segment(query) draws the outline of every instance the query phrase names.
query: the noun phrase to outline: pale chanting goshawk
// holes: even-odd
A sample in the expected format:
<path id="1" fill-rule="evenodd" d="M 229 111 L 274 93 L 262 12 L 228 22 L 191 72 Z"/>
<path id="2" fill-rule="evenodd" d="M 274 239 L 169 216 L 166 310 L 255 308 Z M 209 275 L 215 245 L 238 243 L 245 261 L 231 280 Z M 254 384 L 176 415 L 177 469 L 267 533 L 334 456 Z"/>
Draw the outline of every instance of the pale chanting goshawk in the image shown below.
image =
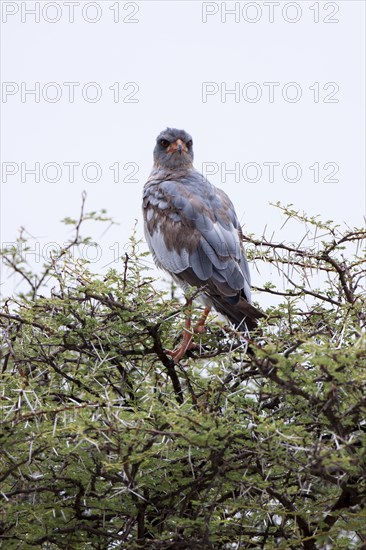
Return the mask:
<path id="1" fill-rule="evenodd" d="M 257 319 L 264 315 L 251 304 L 250 275 L 248 264 L 243 248 L 241 228 L 232 203 L 226 193 L 213 185 L 193 167 L 193 145 L 192 138 L 186 131 L 168 128 L 158 135 L 154 151 L 154 166 L 143 191 L 143 209 L 145 236 L 155 262 L 158 267 L 169 273 L 184 291 L 193 286 L 203 291 L 199 294 L 207 307 L 205 313 L 205 318 L 211 306 L 230 320 L 239 331 L 252 330 L 257 324 Z M 188 335 L 185 342 L 177 352 L 171 354 L 177 362 L 184 354 L 190 343 Z M 187 332 L 191 326 L 186 324 Z"/>

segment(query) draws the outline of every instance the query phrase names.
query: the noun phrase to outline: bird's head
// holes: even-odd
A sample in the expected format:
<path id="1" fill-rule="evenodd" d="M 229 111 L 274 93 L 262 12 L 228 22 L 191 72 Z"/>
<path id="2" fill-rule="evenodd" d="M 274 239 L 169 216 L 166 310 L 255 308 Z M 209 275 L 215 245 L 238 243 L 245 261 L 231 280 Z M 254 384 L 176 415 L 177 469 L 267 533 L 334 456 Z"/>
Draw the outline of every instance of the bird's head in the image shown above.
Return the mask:
<path id="1" fill-rule="evenodd" d="M 193 146 L 192 137 L 185 131 L 172 128 L 168 128 L 161 132 L 157 138 L 154 150 L 154 162 L 155 166 L 173 170 L 186 169 L 192 167 L 193 157 Z"/>

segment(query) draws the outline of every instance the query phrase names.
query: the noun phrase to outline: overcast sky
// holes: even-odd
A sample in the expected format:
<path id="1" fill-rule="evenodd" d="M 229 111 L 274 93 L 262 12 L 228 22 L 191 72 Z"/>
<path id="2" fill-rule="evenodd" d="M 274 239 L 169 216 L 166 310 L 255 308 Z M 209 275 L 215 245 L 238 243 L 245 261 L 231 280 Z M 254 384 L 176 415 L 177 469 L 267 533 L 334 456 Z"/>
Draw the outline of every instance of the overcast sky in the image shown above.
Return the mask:
<path id="1" fill-rule="evenodd" d="M 167 126 L 183 128 L 193 136 L 196 168 L 207 172 L 210 181 L 229 193 L 245 231 L 261 235 L 264 228 L 289 241 L 300 238 L 288 224 L 279 233 L 283 220 L 269 202 L 293 203 L 295 208 L 352 225 L 361 225 L 365 209 L 365 109 L 364 105 L 365 87 L 365 5 L 364 1 L 310 2 L 155 2 L 86 2 L 82 1 L 1 2 L 1 75 L 2 79 L 1 122 L 1 244 L 13 242 L 21 225 L 35 237 L 41 249 L 49 242 L 63 243 L 68 233 L 59 220 L 79 213 L 82 190 L 87 192 L 86 210 L 105 209 L 120 225 L 112 228 L 102 237 L 102 229 L 93 234 L 100 247 L 99 269 L 113 261 L 115 250 L 124 248 L 136 219 L 142 236 L 141 192 L 152 166 L 152 152 L 157 134 Z M 260 274 L 254 274 L 254 282 L 260 283 Z M 2 285 L 8 291 L 13 282 Z"/>

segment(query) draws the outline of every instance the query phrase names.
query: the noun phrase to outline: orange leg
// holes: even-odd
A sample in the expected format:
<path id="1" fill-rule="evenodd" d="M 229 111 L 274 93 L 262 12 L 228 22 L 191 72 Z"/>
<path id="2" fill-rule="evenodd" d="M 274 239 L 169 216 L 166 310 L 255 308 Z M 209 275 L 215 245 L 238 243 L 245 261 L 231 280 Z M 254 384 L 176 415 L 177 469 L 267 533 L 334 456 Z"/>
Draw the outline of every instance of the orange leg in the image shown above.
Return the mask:
<path id="1" fill-rule="evenodd" d="M 204 326 L 208 316 L 211 310 L 211 307 L 205 307 L 204 311 L 201 317 L 196 325 L 193 332 L 201 334 L 204 332 Z"/>
<path id="2" fill-rule="evenodd" d="M 183 337 L 181 345 L 176 349 L 172 351 L 166 349 L 166 353 L 172 357 L 174 363 L 178 363 L 185 354 L 188 349 L 190 349 L 192 341 L 191 318 L 192 303 L 192 299 L 187 299 L 187 310 L 185 322 L 185 327 L 183 331 Z"/>
<path id="3" fill-rule="evenodd" d="M 201 334 L 205 331 L 204 326 L 207 318 L 211 310 L 211 307 L 205 307 L 204 311 L 201 317 L 194 328 L 192 333 L 191 322 L 192 299 L 187 299 L 187 310 L 185 322 L 185 327 L 183 331 L 183 338 L 180 346 L 174 350 L 166 350 L 166 353 L 172 357 L 174 363 L 178 363 L 182 357 L 186 354 L 187 350 L 192 349 L 196 347 L 192 341 L 193 337 L 193 332 L 196 333 Z"/>

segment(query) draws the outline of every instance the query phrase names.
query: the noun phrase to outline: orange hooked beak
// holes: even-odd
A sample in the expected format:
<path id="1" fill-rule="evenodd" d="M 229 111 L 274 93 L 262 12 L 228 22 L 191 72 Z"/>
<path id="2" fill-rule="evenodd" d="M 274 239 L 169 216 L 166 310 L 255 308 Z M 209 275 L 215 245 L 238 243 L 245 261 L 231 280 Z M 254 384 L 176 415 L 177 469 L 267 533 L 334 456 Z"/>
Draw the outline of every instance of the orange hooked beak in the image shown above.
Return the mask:
<path id="1" fill-rule="evenodd" d="M 188 152 L 187 146 L 186 145 L 181 139 L 177 139 L 175 142 L 171 143 L 167 149 L 167 152 L 170 153 L 174 153 L 177 151 L 180 153 L 178 154 L 182 154 L 182 151 L 187 152 Z"/>

